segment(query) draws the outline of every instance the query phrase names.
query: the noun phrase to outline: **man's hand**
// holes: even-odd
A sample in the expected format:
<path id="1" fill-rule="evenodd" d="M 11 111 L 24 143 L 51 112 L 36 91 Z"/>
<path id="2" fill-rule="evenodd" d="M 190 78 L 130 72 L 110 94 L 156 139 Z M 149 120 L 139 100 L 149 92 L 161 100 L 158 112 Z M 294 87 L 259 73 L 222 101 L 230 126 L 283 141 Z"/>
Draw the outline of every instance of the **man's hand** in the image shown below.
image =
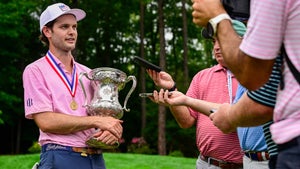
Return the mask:
<path id="1" fill-rule="evenodd" d="M 175 82 L 174 81 L 171 76 L 171 75 L 166 72 L 162 71 L 161 72 L 157 72 L 153 70 L 148 69 L 146 70 L 150 77 L 152 79 L 156 86 L 167 89 L 169 89 L 173 87 Z"/>
<path id="2" fill-rule="evenodd" d="M 217 127 L 224 133 L 230 133 L 236 131 L 237 126 L 233 124 L 232 123 L 230 117 L 230 111 L 231 105 L 227 103 L 225 103 L 221 105 L 214 113 L 210 114 L 209 118 L 213 121 L 213 124 Z"/>
<path id="3" fill-rule="evenodd" d="M 163 89 L 162 88 L 159 92 L 155 90 L 153 93 L 153 97 L 150 97 L 150 98 L 152 101 L 161 105 L 168 106 L 175 106 L 184 105 L 185 101 L 187 97 L 187 96 L 182 93 L 178 91 L 174 91 L 170 92 L 166 90 L 166 91 Z"/>
<path id="4" fill-rule="evenodd" d="M 194 23 L 199 26 L 204 27 L 206 27 L 209 20 L 219 15 L 219 14 L 226 13 L 226 12 L 222 5 L 221 0 L 192 0 L 193 4 L 192 6 L 193 10 L 192 14 L 193 18 L 193 23 Z"/>
<path id="5" fill-rule="evenodd" d="M 120 124 L 124 121 L 108 116 L 102 117 L 98 116 L 94 116 L 92 117 L 96 118 L 95 124 L 96 124 L 95 128 L 97 128 L 101 130 L 107 130 L 117 138 L 120 139 L 122 137 L 123 129 L 122 125 Z"/>
<path id="6" fill-rule="evenodd" d="M 102 131 L 101 130 L 97 132 L 93 135 L 97 140 L 109 145 L 118 145 L 119 143 L 119 139 L 113 135 L 113 134 L 106 130 L 104 131 Z"/>

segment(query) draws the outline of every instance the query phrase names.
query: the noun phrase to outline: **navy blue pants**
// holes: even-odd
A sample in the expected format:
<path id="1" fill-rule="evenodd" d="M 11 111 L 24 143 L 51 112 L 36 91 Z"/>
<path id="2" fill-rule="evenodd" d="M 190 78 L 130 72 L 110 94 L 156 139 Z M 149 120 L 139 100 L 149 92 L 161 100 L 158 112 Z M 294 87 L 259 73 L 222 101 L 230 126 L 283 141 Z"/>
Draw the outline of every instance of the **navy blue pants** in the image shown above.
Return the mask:
<path id="1" fill-rule="evenodd" d="M 103 157 L 103 154 L 97 154 L 93 155 L 81 156 L 81 154 L 76 152 L 60 150 L 48 150 L 50 151 L 42 152 L 41 154 L 38 169 L 106 169 L 105 164 Z"/>
<path id="2" fill-rule="evenodd" d="M 269 169 L 276 169 L 277 157 L 277 155 L 272 155 L 271 157 L 270 155 L 269 164 L 268 162 Z"/>
<path id="3" fill-rule="evenodd" d="M 297 137 L 286 143 L 278 145 L 278 155 L 277 160 L 276 169 L 300 169 L 300 136 Z"/>

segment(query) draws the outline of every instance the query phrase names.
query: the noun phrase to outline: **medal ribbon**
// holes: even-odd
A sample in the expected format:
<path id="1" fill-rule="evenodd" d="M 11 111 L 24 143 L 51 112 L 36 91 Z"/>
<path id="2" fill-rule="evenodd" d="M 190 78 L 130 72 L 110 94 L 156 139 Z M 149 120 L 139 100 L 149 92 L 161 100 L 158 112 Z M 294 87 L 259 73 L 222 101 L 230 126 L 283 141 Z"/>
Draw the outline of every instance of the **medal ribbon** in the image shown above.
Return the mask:
<path id="1" fill-rule="evenodd" d="M 68 89 L 72 97 L 76 96 L 75 95 L 78 83 L 78 76 L 76 72 L 76 68 L 75 63 L 73 67 L 72 82 L 70 82 L 63 70 L 61 68 L 54 59 L 50 52 L 51 51 L 48 51 L 45 57 L 46 57 L 46 59 L 52 68 L 60 78 Z M 75 82 L 75 86 L 74 84 Z"/>

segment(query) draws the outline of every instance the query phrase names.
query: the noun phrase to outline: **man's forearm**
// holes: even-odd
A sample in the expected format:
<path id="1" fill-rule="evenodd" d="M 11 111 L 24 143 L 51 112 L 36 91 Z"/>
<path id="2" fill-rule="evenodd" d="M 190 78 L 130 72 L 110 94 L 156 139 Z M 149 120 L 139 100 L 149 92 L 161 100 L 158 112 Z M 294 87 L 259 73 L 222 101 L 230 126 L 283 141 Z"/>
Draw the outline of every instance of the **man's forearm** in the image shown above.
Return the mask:
<path id="1" fill-rule="evenodd" d="M 229 114 L 230 114 L 232 121 L 231 119 L 232 124 L 235 124 L 235 126 L 243 127 L 256 126 L 261 125 L 271 120 L 272 120 L 273 114 L 273 108 L 258 103 L 249 98 L 246 93 L 245 93 L 239 101 L 231 107 Z"/>
<path id="2" fill-rule="evenodd" d="M 171 106 L 169 107 L 174 117 L 178 124 L 181 128 L 189 128 L 194 125 L 195 121 L 194 117 L 191 116 L 189 111 L 188 107 L 184 106 Z"/>
<path id="3" fill-rule="evenodd" d="M 271 73 L 274 62 L 274 60 L 265 60 L 257 59 L 253 57 L 249 56 L 242 51 L 241 51 L 239 47 L 242 41 L 242 37 L 239 37 L 237 33 L 234 30 L 230 21 L 228 20 L 224 20 L 218 24 L 218 28 L 217 37 L 220 43 L 224 60 L 227 66 L 232 72 L 241 84 L 248 89 L 253 90 L 257 89 L 267 82 Z"/>
<path id="4" fill-rule="evenodd" d="M 187 101 L 187 106 L 191 108 L 196 111 L 208 116 L 210 115 L 212 109 L 217 109 L 220 105 L 221 104 L 206 101 L 202 100 L 196 99 L 189 97 L 189 99 Z"/>

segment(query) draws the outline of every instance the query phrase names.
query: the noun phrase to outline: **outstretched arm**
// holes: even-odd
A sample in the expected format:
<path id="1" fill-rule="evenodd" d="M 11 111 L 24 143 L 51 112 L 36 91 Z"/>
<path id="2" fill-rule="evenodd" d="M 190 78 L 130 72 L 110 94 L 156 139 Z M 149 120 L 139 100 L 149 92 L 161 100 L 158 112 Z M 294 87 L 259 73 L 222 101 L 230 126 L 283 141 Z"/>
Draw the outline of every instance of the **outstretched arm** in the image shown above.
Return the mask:
<path id="1" fill-rule="evenodd" d="M 166 91 L 162 89 L 158 92 L 159 91 L 154 91 L 153 93 L 153 97 L 149 97 L 152 101 L 162 105 L 169 106 L 170 109 L 174 117 L 178 123 L 182 128 L 187 128 L 192 126 L 195 122 L 195 117 L 191 116 L 190 112 L 188 108 L 191 108 L 208 116 L 210 115 L 210 111 L 213 109 L 217 109 L 220 104 L 218 104 L 201 100 L 192 98 L 178 91 L 174 91 L 169 94 L 170 93 L 167 89 Z"/>
<path id="2" fill-rule="evenodd" d="M 244 94 L 241 98 L 237 103 L 233 105 L 227 104 L 222 104 L 215 113 L 210 114 L 210 119 L 213 121 L 214 125 L 218 127 L 221 131 L 225 133 L 229 133 L 235 131 L 237 127 L 248 127 L 261 125 L 271 120 L 272 120 L 273 114 L 273 108 L 256 102 L 249 98 L 247 94 L 245 92 Z"/>

